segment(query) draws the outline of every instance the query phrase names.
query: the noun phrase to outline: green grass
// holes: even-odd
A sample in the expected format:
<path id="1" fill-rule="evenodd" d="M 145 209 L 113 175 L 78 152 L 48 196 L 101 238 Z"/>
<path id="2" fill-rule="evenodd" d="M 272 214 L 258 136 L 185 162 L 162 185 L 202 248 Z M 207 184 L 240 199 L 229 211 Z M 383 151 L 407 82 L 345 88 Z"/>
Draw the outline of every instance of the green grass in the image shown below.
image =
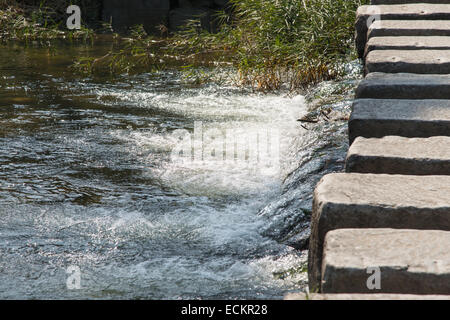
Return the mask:
<path id="1" fill-rule="evenodd" d="M 187 29 L 178 35 L 184 40 L 183 44 L 197 49 L 197 54 L 203 50 L 221 50 L 225 56 L 230 56 L 234 66 L 239 70 L 242 83 L 250 85 L 264 90 L 277 89 L 283 83 L 289 83 L 292 88 L 303 86 L 312 83 L 337 77 L 342 73 L 342 63 L 350 59 L 356 58 L 354 51 L 354 30 L 355 14 L 357 7 L 369 1 L 352 0 L 231 0 L 234 9 L 231 15 L 223 14 L 219 17 L 223 23 L 219 33 L 213 35 L 197 31 L 193 28 Z"/>
<path id="2" fill-rule="evenodd" d="M 120 72 L 136 72 L 156 70 L 179 64 L 194 67 L 232 65 L 237 72 L 240 84 L 264 91 L 279 89 L 283 85 L 288 85 L 291 90 L 324 80 L 335 79 L 343 74 L 343 63 L 356 58 L 354 47 L 354 27 L 356 8 L 369 0 L 231 0 L 232 11 L 217 13 L 219 29 L 217 33 L 212 34 L 200 28 L 199 21 L 192 20 L 183 29 L 160 41 L 152 37 L 146 37 L 141 33 L 132 35 L 126 46 L 117 51 L 111 52 L 105 60 L 111 73 Z M 95 68 L 95 63 L 88 68 L 79 60 L 78 69 L 94 71 L 98 69 L 105 71 L 105 68 Z"/>
<path id="3" fill-rule="evenodd" d="M 369 0 L 230 0 L 232 9 L 217 13 L 218 33 L 209 33 L 201 28 L 199 19 L 190 21 L 183 29 L 164 37 L 147 36 L 141 26 L 136 26 L 128 37 L 118 42 L 108 54 L 102 57 L 81 57 L 74 64 L 73 69 L 83 73 L 114 74 L 152 72 L 174 68 L 182 70 L 186 77 L 199 84 L 203 82 L 211 81 L 212 77 L 203 72 L 195 71 L 199 67 L 231 67 L 235 72 L 235 83 L 263 91 L 277 90 L 285 85 L 292 90 L 325 80 L 337 78 L 343 74 L 343 63 L 356 59 L 354 47 L 354 28 L 356 8 Z M 25 12 L 24 6 L 11 6 L 5 9 L 5 3 L 13 3 L 15 0 L 0 0 L 0 38 L 24 40 L 32 39 L 93 37 L 92 31 L 86 28 L 76 32 L 63 31 L 60 20 L 50 18 L 55 16 L 49 4 L 56 0 L 48 0 L 33 8 L 32 12 Z M 36 4 L 37 0 L 25 0 Z M 78 0 L 87 3 L 91 0 Z"/>

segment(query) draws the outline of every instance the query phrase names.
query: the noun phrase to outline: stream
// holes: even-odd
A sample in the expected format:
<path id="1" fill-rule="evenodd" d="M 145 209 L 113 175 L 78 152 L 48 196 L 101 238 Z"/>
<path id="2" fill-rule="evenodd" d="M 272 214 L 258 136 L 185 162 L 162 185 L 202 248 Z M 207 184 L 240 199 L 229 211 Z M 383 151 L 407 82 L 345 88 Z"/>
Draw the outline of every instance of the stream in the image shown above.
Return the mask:
<path id="1" fill-rule="evenodd" d="M 315 88 L 317 95 L 325 96 L 343 89 L 342 98 L 318 109 L 332 108 L 326 119 L 304 125 L 296 120 L 311 112 L 305 95 L 281 93 L 264 94 L 226 84 L 185 85 L 181 73 L 174 71 L 120 77 L 114 80 L 76 76 L 69 67 L 76 55 L 100 55 L 108 45 L 60 45 L 50 48 L 46 46 L 9 44 L 0 46 L 0 299 L 281 299 L 286 292 L 303 290 L 307 285 L 306 262 L 312 194 L 315 185 L 324 174 L 342 170 L 348 145 L 346 120 L 339 118 L 350 113 L 351 93 L 357 80 L 355 74 L 339 82 L 322 83 Z M 80 281 L 70 282 L 76 275 Z"/>

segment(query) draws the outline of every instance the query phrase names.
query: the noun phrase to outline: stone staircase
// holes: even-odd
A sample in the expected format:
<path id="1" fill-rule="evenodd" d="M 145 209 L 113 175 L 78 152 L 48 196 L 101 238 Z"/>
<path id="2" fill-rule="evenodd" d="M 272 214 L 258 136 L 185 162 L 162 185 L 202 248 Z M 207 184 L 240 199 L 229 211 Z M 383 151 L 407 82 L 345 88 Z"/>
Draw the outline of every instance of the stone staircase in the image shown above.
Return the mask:
<path id="1" fill-rule="evenodd" d="M 366 76 L 357 90 L 349 125 L 350 147 L 346 163 L 346 173 L 327 174 L 319 183 L 314 193 L 314 197 L 309 256 L 309 285 L 314 299 L 449 299 L 450 293 L 450 0 L 419 1 L 409 0 L 372 0 L 372 4 L 358 8 L 356 26 L 357 32 L 356 43 L 359 56 L 364 60 Z M 286 299 L 304 299 L 305 295 L 288 295 Z"/>

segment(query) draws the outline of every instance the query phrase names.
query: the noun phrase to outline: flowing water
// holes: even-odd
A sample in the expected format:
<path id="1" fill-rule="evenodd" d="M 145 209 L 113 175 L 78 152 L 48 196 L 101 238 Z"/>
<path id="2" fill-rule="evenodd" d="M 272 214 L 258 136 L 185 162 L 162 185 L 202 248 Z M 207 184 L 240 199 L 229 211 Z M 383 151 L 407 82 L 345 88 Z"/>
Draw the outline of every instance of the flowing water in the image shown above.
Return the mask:
<path id="1" fill-rule="evenodd" d="M 297 120 L 309 111 L 302 95 L 260 94 L 227 85 L 208 84 L 199 87 L 185 85 L 177 72 L 162 72 L 155 75 L 123 76 L 115 80 L 75 77 L 68 67 L 76 55 L 101 54 L 106 46 L 60 46 L 49 48 L 37 46 L 3 45 L 0 49 L 0 298 L 68 298 L 169 299 L 200 298 L 204 299 L 281 298 L 286 292 L 303 289 L 307 284 L 305 265 L 312 192 L 315 184 L 327 172 L 342 170 L 346 147 L 346 120 L 322 121 L 318 124 L 303 126 Z M 199 128 L 206 132 L 215 132 L 216 150 L 203 158 L 184 157 L 181 162 L 174 152 L 180 144 L 180 128 L 197 137 Z M 332 105 L 334 112 L 348 115 L 350 102 L 345 99 Z M 251 142 L 268 147 L 269 153 L 251 158 Z M 240 157 L 216 146 L 229 145 L 228 132 L 233 133 L 232 145 L 245 155 Z M 316 91 L 324 95 L 336 89 L 336 84 L 324 84 Z M 204 146 L 193 145 L 207 154 L 208 142 Z M 355 80 L 349 79 L 342 83 L 353 86 Z M 265 133 L 271 142 L 264 145 Z M 79 274 L 80 288 L 75 279 Z"/>

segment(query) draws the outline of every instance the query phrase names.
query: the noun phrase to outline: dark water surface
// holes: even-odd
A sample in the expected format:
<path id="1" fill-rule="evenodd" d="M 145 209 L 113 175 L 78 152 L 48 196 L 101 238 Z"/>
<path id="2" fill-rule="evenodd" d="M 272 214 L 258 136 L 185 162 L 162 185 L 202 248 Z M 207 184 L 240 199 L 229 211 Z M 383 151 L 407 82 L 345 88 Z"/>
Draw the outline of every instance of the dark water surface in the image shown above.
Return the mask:
<path id="1" fill-rule="evenodd" d="M 296 120 L 307 112 L 304 97 L 278 94 L 261 95 L 226 85 L 185 86 L 176 72 L 124 77 L 116 81 L 75 77 L 68 67 L 76 55 L 101 54 L 108 46 L 60 46 L 50 49 L 36 46 L 4 45 L 0 47 L 0 298 L 142 298 L 146 299 L 211 298 L 280 298 L 288 291 L 302 289 L 306 284 L 305 262 L 306 252 L 297 250 L 286 244 L 303 242 L 307 238 L 312 188 L 323 173 L 341 169 L 346 147 L 346 121 L 329 122 L 304 130 Z M 170 154 L 178 142 L 175 129 L 193 131 L 195 124 L 222 132 L 231 129 L 237 132 L 236 145 L 250 133 L 266 128 L 279 133 L 279 170 L 265 170 L 264 166 L 241 161 L 226 163 L 214 160 L 176 162 Z M 69 289 L 66 284 L 70 265 L 80 269 L 81 289 Z M 345 100 L 335 106 L 348 114 L 349 103 Z"/>

